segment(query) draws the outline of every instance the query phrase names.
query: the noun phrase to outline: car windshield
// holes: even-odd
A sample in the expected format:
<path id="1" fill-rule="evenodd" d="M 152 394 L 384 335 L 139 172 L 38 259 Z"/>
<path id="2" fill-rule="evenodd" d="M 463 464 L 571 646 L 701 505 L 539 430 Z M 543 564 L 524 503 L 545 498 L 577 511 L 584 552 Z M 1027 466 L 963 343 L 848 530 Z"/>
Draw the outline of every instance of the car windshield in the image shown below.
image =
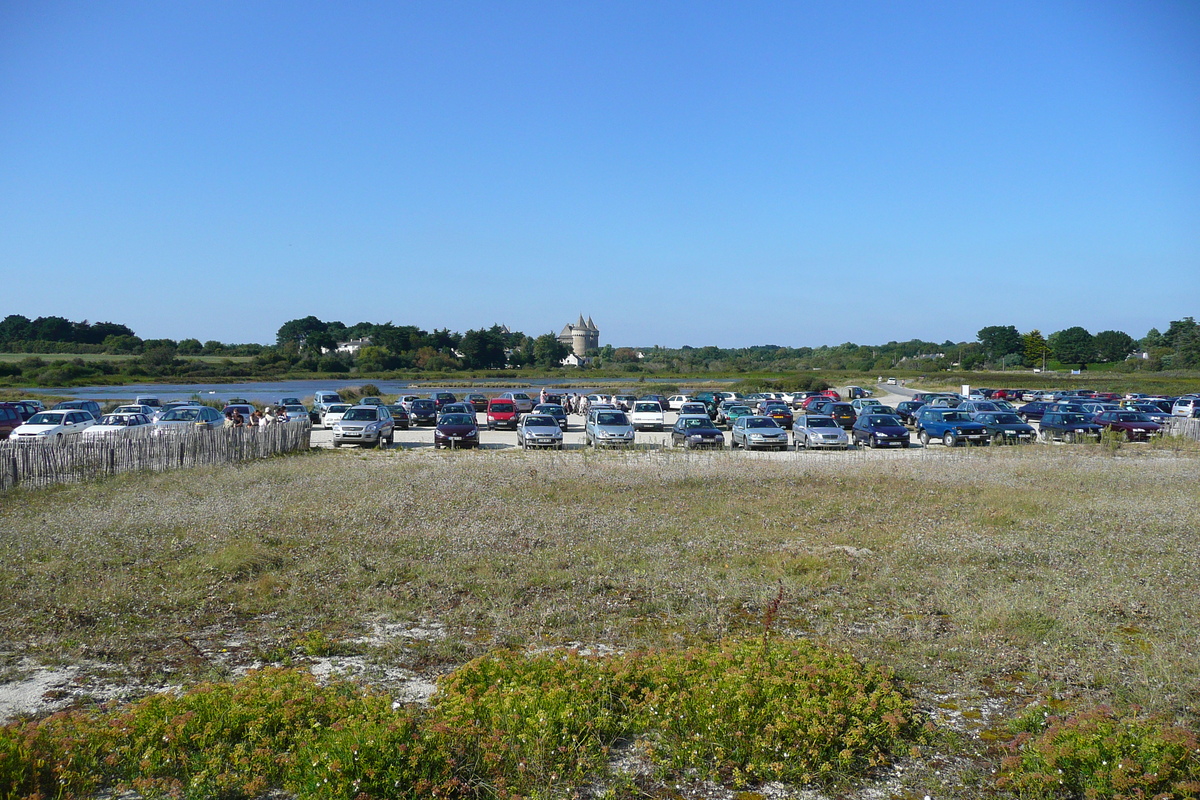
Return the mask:
<path id="1" fill-rule="evenodd" d="M 28 420 L 28 424 L 35 425 L 58 425 L 62 424 L 65 418 L 65 414 L 58 414 L 45 412 L 41 412 L 34 415 Z"/>
<path id="2" fill-rule="evenodd" d="M 513 393 L 512 397 L 516 400 L 526 400 L 526 401 L 530 400 L 529 396 L 524 393 Z"/>
<path id="3" fill-rule="evenodd" d="M 900 424 L 896 418 L 888 415 L 874 415 L 869 418 L 871 425 L 886 426 L 899 426 Z"/>
<path id="4" fill-rule="evenodd" d="M 995 422 L 999 424 L 1019 424 L 1023 421 L 1016 414 L 1006 413 L 1001 413 L 994 415 Z"/>
<path id="5" fill-rule="evenodd" d="M 473 418 L 467 414 L 453 413 L 443 415 L 440 425 L 470 425 L 474 423 Z"/>
<path id="6" fill-rule="evenodd" d="M 942 417 L 943 420 L 948 421 L 961 422 L 970 421 L 970 417 L 968 414 L 961 412 L 947 412 Z"/>
<path id="7" fill-rule="evenodd" d="M 536 407 L 535 411 L 553 415 L 565 415 L 565 410 L 559 405 L 543 404 Z"/>
<path id="8" fill-rule="evenodd" d="M 601 425 L 624 425 L 628 424 L 624 414 L 617 412 L 607 412 L 598 414 L 597 423 Z"/>
<path id="9" fill-rule="evenodd" d="M 773 419 L 767 418 L 751 418 L 746 422 L 746 427 L 751 428 L 777 428 L 779 427 Z"/>
<path id="10" fill-rule="evenodd" d="M 327 413 L 343 413 L 348 410 L 351 406 L 347 404 L 334 404 L 327 407 Z"/>
<path id="11" fill-rule="evenodd" d="M 192 422 L 198 420 L 200 415 L 200 409 L 195 407 L 182 407 L 173 409 L 164 414 L 160 421 L 175 421 Z"/>
<path id="12" fill-rule="evenodd" d="M 375 421 L 377 418 L 377 413 L 375 410 L 366 408 L 351 408 L 346 411 L 342 417 L 343 421 Z"/>
<path id="13" fill-rule="evenodd" d="M 638 402 L 635 407 L 635 411 L 640 412 L 644 412 L 657 413 L 661 412 L 661 408 L 658 403 L 644 402 L 646 403 Z"/>
<path id="14" fill-rule="evenodd" d="M 811 428 L 834 428 L 839 427 L 835 420 L 830 417 L 808 417 L 805 422 L 805 426 Z"/>
<path id="15" fill-rule="evenodd" d="M 103 416 L 97 423 L 101 425 L 114 426 L 121 426 L 134 424 L 135 420 L 130 416 L 113 414 Z"/>
<path id="16" fill-rule="evenodd" d="M 430 400 L 413 400 L 410 407 L 414 410 L 428 410 L 433 408 L 435 404 Z"/>
<path id="17" fill-rule="evenodd" d="M 515 407 L 513 403 L 493 403 L 490 408 L 490 411 L 502 413 L 510 413 L 514 411 Z"/>
<path id="18" fill-rule="evenodd" d="M 685 428 L 710 428 L 711 424 L 708 420 L 696 417 L 680 419 Z"/>
<path id="19" fill-rule="evenodd" d="M 527 426 L 546 426 L 553 427 L 557 429 L 558 425 L 557 421 L 553 417 L 547 416 L 529 415 L 524 418 L 523 423 Z"/>
<path id="20" fill-rule="evenodd" d="M 1061 415 L 1061 420 L 1063 423 L 1074 424 L 1082 424 L 1088 422 L 1086 415 L 1079 413 L 1065 413 Z"/>

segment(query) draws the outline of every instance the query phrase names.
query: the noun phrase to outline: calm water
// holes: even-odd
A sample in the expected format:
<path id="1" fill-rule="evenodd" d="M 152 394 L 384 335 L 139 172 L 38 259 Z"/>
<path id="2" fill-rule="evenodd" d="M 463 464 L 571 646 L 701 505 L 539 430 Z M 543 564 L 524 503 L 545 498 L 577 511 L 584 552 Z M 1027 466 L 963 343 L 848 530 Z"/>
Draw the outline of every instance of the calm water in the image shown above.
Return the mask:
<path id="1" fill-rule="evenodd" d="M 163 402 L 179 399 L 189 399 L 196 395 L 203 399 L 229 400 L 236 397 L 259 403 L 276 402 L 285 397 L 311 398 L 317 390 L 340 390 L 347 387 L 357 387 L 369 382 L 375 384 L 385 394 L 411 394 L 424 395 L 434 391 L 449 391 L 459 396 L 473 391 L 491 395 L 509 391 L 531 390 L 534 395 L 542 387 L 568 387 L 569 391 L 586 394 L 598 391 L 613 391 L 616 387 L 627 388 L 639 395 L 653 391 L 655 383 L 679 383 L 673 379 L 648 379 L 644 382 L 611 380 L 600 386 L 558 379 L 534 379 L 519 383 L 507 384 L 499 380 L 483 382 L 471 387 L 442 384 L 429 381 L 394 381 L 355 379 L 343 380 L 256 382 L 216 384 L 137 384 L 110 386 L 33 389 L 27 390 L 58 396 L 92 399 L 100 401 L 130 400 L 139 395 L 156 397 Z"/>

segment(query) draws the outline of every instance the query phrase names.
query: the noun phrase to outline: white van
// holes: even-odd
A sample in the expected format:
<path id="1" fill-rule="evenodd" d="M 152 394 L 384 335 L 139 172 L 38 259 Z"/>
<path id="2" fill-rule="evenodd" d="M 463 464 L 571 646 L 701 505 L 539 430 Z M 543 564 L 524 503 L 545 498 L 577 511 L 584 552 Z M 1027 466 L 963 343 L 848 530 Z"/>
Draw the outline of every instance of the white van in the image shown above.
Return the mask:
<path id="1" fill-rule="evenodd" d="M 1180 397 L 1174 403 L 1172 407 L 1172 416 L 1195 418 L 1200 416 L 1200 397 Z"/>
<path id="2" fill-rule="evenodd" d="M 311 412 L 319 418 L 321 414 L 329 405 L 340 404 L 345 402 L 336 391 L 328 390 L 319 390 L 314 393 L 314 399 Z"/>

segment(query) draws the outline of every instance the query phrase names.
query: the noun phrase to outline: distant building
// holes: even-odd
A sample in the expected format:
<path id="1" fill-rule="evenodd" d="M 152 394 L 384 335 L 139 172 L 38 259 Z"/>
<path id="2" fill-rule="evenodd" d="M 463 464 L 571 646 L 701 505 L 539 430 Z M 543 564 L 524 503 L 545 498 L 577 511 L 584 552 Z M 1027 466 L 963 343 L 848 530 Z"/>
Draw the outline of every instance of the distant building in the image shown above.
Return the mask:
<path id="1" fill-rule="evenodd" d="M 595 325 L 590 317 L 585 322 L 581 313 L 576 324 L 567 324 L 557 337 L 558 341 L 569 349 L 576 356 L 583 357 L 589 349 L 599 349 L 599 330 Z"/>
<path id="2" fill-rule="evenodd" d="M 560 362 L 562 366 L 571 366 L 578 367 L 586 365 L 592 362 L 590 358 L 579 356 L 572 352 Z"/>
<path id="3" fill-rule="evenodd" d="M 371 341 L 370 336 L 342 342 L 338 342 L 335 352 L 352 354 L 356 355 L 361 348 L 370 345 Z"/>

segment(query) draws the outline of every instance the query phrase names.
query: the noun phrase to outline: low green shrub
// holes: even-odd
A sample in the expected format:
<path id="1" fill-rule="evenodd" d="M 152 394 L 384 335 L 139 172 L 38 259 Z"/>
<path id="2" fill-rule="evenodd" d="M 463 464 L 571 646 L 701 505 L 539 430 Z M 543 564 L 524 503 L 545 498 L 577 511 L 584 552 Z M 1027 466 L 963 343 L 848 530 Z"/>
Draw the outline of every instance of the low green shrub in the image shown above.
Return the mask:
<path id="1" fill-rule="evenodd" d="M 476 659 L 444 679 L 430 709 L 394 706 L 388 697 L 342 681 L 320 686 L 309 673 L 275 668 L 253 671 L 237 682 L 202 684 L 181 695 L 162 694 L 126 705 L 66 713 L 0 728 L 0 798 L 88 797 L 103 789 L 132 790 L 146 798 L 251 798 L 279 788 L 300 799 L 558 796 L 605 774 L 610 747 L 619 740 L 644 739 L 648 755 L 667 774 L 687 774 L 742 785 L 770 780 L 827 784 L 887 760 L 890 749 L 921 736 L 914 726 L 911 704 L 896 687 L 889 671 L 803 641 L 779 643 L 756 641 L 597 659 L 559 652 L 535 655 L 504 651 Z"/>
<path id="2" fill-rule="evenodd" d="M 1173 724 L 1160 717 L 1142 717 L 1136 708 L 1122 713 L 1105 706 L 1067 716 L 1051 715 L 1036 707 L 1015 722 L 1013 728 L 1021 731 L 1005 748 L 998 785 L 1030 798 L 1086 798 L 1092 800 L 1151 798 L 1170 800 L 1200 797 L 1200 741 L 1195 732 Z"/>

